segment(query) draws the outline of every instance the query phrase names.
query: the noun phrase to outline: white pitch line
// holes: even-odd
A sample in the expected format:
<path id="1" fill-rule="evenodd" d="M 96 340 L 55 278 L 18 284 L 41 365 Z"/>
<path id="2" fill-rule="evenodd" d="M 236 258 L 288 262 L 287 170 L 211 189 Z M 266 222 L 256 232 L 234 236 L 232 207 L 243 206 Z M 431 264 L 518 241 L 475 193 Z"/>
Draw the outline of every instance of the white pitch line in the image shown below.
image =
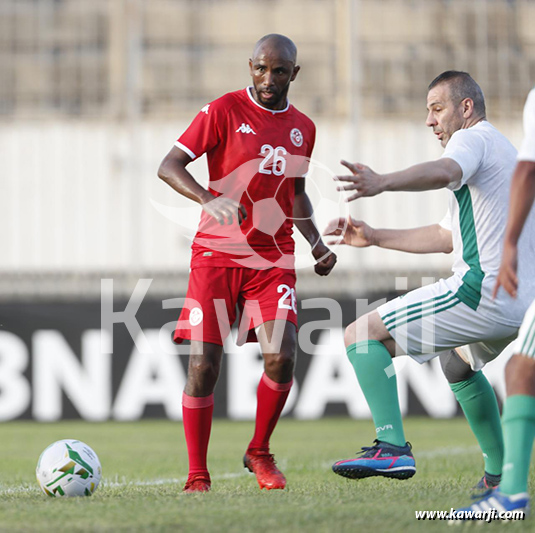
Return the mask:
<path id="1" fill-rule="evenodd" d="M 33 492 L 38 492 L 40 488 L 36 487 L 30 486 L 10 487 L 0 486 L 0 496 L 7 495 L 26 493 Z"/>
<path id="2" fill-rule="evenodd" d="M 187 477 L 181 478 L 165 478 L 146 481 L 136 480 L 129 481 L 124 478 L 119 482 L 117 477 L 114 481 L 103 479 L 101 483 L 102 487 L 116 488 L 127 487 L 146 487 L 181 484 L 186 483 Z M 443 456 L 453 456 L 466 454 L 480 452 L 480 448 L 476 445 L 467 447 L 444 447 L 431 450 L 425 450 L 415 453 L 416 458 L 431 458 Z M 5 495 L 11 495 L 37 492 L 41 492 L 37 485 L 25 485 L 17 487 L 11 487 L 0 484 L 0 496 Z M 240 473 L 226 473 L 216 476 L 212 476 L 212 480 L 221 480 L 232 479 L 248 475 L 248 471 Z M 327 469 L 331 468 L 331 462 L 324 462 L 320 466 Z"/>
<path id="3" fill-rule="evenodd" d="M 128 481 L 124 479 L 121 481 L 109 481 L 105 479 L 102 480 L 100 486 L 108 488 L 135 487 L 147 487 L 154 486 L 182 484 L 186 482 L 187 478 L 178 478 L 158 479 L 146 481 L 141 481 L 137 480 Z M 4 485 L 0 485 L 0 496 L 5 495 L 9 495 L 25 493 L 41 492 L 38 486 L 34 486 L 26 485 L 18 487 L 8 487 Z M 228 473 L 212 476 L 212 480 L 219 480 L 232 479 L 245 476 L 249 473 L 244 472 L 242 473 Z"/>
<path id="4" fill-rule="evenodd" d="M 478 452 L 482 453 L 480 447 L 476 445 L 465 447 L 445 447 L 439 448 L 432 450 L 425 450 L 420 452 L 416 451 L 415 454 L 416 457 L 431 458 L 442 456 L 459 455 L 463 455 L 469 453 L 474 453 Z"/>
<path id="5" fill-rule="evenodd" d="M 116 488 L 116 487 L 139 486 L 156 486 L 163 485 L 182 484 L 187 481 L 187 476 L 182 478 L 177 478 L 159 479 L 147 481 L 112 481 L 102 480 L 102 487 L 111 487 Z M 212 480 L 218 480 L 231 479 L 244 476 L 247 473 L 226 473 L 216 476 L 212 476 Z"/>

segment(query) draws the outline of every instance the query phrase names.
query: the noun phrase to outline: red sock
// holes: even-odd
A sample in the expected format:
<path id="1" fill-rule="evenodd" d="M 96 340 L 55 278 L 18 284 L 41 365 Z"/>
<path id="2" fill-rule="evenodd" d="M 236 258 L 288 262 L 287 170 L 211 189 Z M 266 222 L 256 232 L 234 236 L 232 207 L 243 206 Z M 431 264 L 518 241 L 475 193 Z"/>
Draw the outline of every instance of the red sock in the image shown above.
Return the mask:
<path id="1" fill-rule="evenodd" d="M 272 380 L 264 373 L 258 386 L 257 393 L 257 410 L 254 436 L 249 445 L 249 449 L 261 449 L 269 451 L 269 441 L 278 420 L 285 404 L 291 388 L 293 380 L 287 383 L 277 383 Z"/>
<path id="2" fill-rule="evenodd" d="M 189 477 L 195 474 L 204 474 L 208 475 L 207 462 L 207 452 L 211 429 L 214 403 L 214 394 L 206 397 L 195 397 L 189 396 L 183 393 L 183 422 L 188 452 L 189 464 Z"/>

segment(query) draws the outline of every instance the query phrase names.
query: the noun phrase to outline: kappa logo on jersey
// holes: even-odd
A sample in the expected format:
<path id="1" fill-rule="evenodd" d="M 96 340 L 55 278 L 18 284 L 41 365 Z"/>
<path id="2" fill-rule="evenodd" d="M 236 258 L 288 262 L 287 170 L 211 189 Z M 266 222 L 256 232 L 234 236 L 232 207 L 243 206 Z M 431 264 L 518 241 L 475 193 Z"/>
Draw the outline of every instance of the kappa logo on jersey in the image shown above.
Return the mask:
<path id="1" fill-rule="evenodd" d="M 252 133 L 255 135 L 257 135 L 256 134 L 253 129 L 249 126 L 249 124 L 242 123 L 240 127 L 236 130 L 237 134 L 239 132 L 247 134 Z"/>
<path id="2" fill-rule="evenodd" d="M 208 111 L 209 111 L 210 104 L 208 104 L 204 106 L 201 110 L 201 112 L 203 112 L 207 115 L 208 115 Z"/>
<path id="3" fill-rule="evenodd" d="M 297 147 L 301 147 L 303 143 L 303 136 L 300 130 L 296 128 L 295 128 L 291 130 L 290 135 L 291 142 Z"/>

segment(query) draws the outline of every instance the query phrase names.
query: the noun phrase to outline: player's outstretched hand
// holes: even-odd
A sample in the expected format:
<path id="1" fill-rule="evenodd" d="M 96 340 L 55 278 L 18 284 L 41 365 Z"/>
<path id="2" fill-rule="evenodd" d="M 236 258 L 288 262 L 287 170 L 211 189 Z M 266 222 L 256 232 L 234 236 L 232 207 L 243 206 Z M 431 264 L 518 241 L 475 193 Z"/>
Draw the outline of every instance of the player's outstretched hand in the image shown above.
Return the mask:
<path id="1" fill-rule="evenodd" d="M 516 298 L 518 286 L 517 267 L 518 262 L 517 247 L 506 242 L 503 250 L 502 261 L 493 292 L 493 299 L 496 298 L 499 288 L 502 287 L 514 298 Z"/>
<path id="2" fill-rule="evenodd" d="M 221 225 L 233 223 L 235 218 L 239 225 L 247 218 L 247 215 L 245 207 L 237 201 L 227 197 L 219 196 L 202 205 L 203 210 L 209 215 L 215 218 Z"/>
<path id="3" fill-rule="evenodd" d="M 334 267 L 337 261 L 337 256 L 328 247 L 323 244 L 323 242 L 320 242 L 313 248 L 312 253 L 317 262 L 316 263 L 314 268 L 316 273 L 321 276 L 325 276 L 329 274 Z"/>
<path id="4" fill-rule="evenodd" d="M 329 222 L 323 233 L 324 236 L 338 236 L 343 238 L 329 241 L 326 243 L 330 245 L 339 244 L 344 244 L 359 247 L 367 247 L 373 245 L 374 241 L 373 236 L 375 230 L 363 221 L 358 221 L 348 216 L 347 218 L 340 217 Z"/>
<path id="5" fill-rule="evenodd" d="M 381 175 L 375 172 L 370 168 L 364 165 L 357 163 L 350 163 L 342 159 L 340 163 L 350 170 L 353 175 L 347 175 L 337 176 L 335 179 L 342 182 L 347 182 L 349 185 L 338 186 L 337 191 L 356 191 L 354 194 L 346 198 L 346 203 L 362 197 L 371 197 L 383 192 L 383 180 Z"/>

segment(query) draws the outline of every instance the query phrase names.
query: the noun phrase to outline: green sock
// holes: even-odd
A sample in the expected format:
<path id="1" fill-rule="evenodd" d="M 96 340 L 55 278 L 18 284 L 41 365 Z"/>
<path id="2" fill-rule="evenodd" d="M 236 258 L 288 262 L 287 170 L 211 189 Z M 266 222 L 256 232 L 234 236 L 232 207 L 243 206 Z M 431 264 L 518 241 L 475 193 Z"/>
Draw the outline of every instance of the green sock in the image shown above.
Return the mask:
<path id="1" fill-rule="evenodd" d="M 502 479 L 500 485 L 500 491 L 509 496 L 527 491 L 528 478 L 532 447 L 535 434 L 535 397 L 526 395 L 514 395 L 507 398 L 504 405 L 503 414 L 503 424 L 506 447 Z"/>
<path id="2" fill-rule="evenodd" d="M 482 451 L 485 463 L 485 471 L 490 474 L 495 475 L 501 474 L 504 449 L 503 436 L 497 399 L 492 387 L 482 372 L 480 371 L 466 381 L 450 384 L 451 388 L 460 404 L 465 415 Z"/>
<path id="3" fill-rule="evenodd" d="M 374 340 L 369 340 L 353 344 L 347 348 L 347 355 L 355 371 L 357 378 L 371 411 L 376 429 L 377 439 L 398 446 L 405 446 L 406 443 L 398 397 L 396 376 L 388 377 L 385 371 L 393 362 L 387 349 L 381 342 Z"/>

